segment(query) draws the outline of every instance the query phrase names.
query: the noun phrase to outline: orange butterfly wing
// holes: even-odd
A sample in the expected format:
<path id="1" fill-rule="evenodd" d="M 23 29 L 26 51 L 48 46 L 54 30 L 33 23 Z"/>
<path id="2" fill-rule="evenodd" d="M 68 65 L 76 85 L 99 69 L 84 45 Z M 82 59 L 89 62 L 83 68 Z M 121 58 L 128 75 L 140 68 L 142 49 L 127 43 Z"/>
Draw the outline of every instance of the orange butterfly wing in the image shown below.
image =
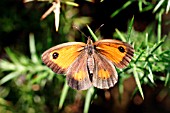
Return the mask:
<path id="1" fill-rule="evenodd" d="M 81 42 L 67 42 L 69 43 L 64 43 L 53 47 L 49 49 L 42 54 L 42 61 L 56 73 L 59 74 L 65 74 L 70 65 L 73 64 L 73 63 L 77 58 L 80 54 L 86 44 Z"/>
<path id="2" fill-rule="evenodd" d="M 104 57 L 113 62 L 115 66 L 119 68 L 123 68 L 127 66 L 131 60 L 133 56 L 134 52 L 134 50 L 132 46 L 124 42 L 118 40 L 108 39 L 103 39 L 105 40 L 100 40 L 95 42 L 94 45 L 95 48 L 97 52 L 103 56 Z"/>

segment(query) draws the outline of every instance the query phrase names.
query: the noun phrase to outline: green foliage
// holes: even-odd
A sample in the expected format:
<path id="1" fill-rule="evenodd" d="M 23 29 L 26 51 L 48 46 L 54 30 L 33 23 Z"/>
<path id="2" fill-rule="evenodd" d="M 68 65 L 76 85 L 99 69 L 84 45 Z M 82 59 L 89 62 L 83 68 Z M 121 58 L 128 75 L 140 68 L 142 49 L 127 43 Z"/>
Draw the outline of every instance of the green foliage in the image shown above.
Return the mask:
<path id="1" fill-rule="evenodd" d="M 52 16 L 47 17 L 40 25 L 42 32 L 29 33 L 29 47 L 30 55 L 23 52 L 19 52 L 14 49 L 9 47 L 5 48 L 7 58 L 0 59 L 0 111 L 4 112 L 19 113 L 35 113 L 39 112 L 44 113 L 59 112 L 63 110 L 65 112 L 69 112 L 69 105 L 78 101 L 76 100 L 82 100 L 84 106 L 81 112 L 87 113 L 93 100 L 97 99 L 97 89 L 93 87 L 86 91 L 76 91 L 68 87 L 66 83 L 65 77 L 61 75 L 57 75 L 42 63 L 40 54 L 45 50 L 57 43 L 68 41 L 74 41 L 78 37 L 80 37 L 76 31 L 72 29 L 72 25 L 82 28 L 91 23 L 91 17 L 86 17 L 78 16 L 79 10 L 72 6 L 77 6 L 77 4 L 73 2 L 67 1 L 62 1 L 61 8 L 60 21 L 60 25 L 58 33 L 52 30 L 52 25 L 54 24 L 49 23 L 54 20 Z M 162 28 L 161 30 L 162 22 L 162 15 L 169 12 L 170 5 L 170 1 L 164 0 L 157 1 L 153 3 L 143 0 L 129 0 L 121 7 L 112 13 L 110 17 L 113 19 L 124 10 L 125 10 L 133 4 L 137 2 L 140 13 L 144 12 L 151 11 L 156 14 L 155 19 L 143 32 L 139 32 L 134 30 L 133 26 L 135 18 L 135 14 L 132 18 L 128 24 L 128 32 L 122 32 L 115 27 L 115 33 L 113 33 L 113 37 L 117 37 L 124 41 L 129 43 L 133 45 L 135 50 L 134 58 L 128 67 L 124 69 L 118 69 L 119 81 L 118 85 L 120 97 L 122 96 L 124 91 L 124 87 L 123 82 L 130 77 L 133 76 L 137 85 L 136 89 L 134 91 L 132 96 L 139 92 L 143 100 L 145 96 L 142 89 L 142 85 L 147 85 L 152 87 L 156 87 L 156 81 L 161 81 L 165 87 L 170 87 L 170 53 L 169 46 L 170 40 L 167 39 L 168 36 L 162 36 Z M 19 21 L 18 16 L 14 19 L 10 19 L 6 17 L 0 18 L 0 22 L 4 23 L 0 26 L 4 29 L 1 31 L 10 32 L 17 27 L 13 24 L 15 19 Z M 96 36 L 88 25 L 87 28 L 94 39 L 94 40 L 98 40 L 97 36 Z M 54 34 L 55 34 L 60 35 L 56 39 Z M 43 36 L 45 33 L 45 36 L 41 38 L 36 38 L 39 36 Z M 17 45 L 19 46 L 24 47 L 24 45 Z"/>

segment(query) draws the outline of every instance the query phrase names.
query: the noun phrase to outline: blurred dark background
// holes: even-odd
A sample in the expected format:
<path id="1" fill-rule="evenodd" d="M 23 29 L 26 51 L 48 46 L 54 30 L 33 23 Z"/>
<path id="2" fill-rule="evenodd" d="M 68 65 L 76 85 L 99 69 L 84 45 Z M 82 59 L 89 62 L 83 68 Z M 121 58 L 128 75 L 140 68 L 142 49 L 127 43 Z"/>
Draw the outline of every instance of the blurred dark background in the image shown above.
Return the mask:
<path id="1" fill-rule="evenodd" d="M 63 75 L 53 75 L 49 78 L 48 74 L 43 78 L 42 76 L 44 72 L 36 71 L 35 67 L 30 69 L 27 68 L 33 67 L 44 66 L 41 61 L 41 54 L 49 48 L 55 45 L 69 41 L 82 41 L 86 42 L 86 38 L 82 38 L 82 34 L 77 30 L 73 29 L 72 25 L 78 25 L 83 33 L 84 32 L 88 37 L 90 34 L 86 26 L 87 23 L 93 31 L 97 30 L 103 23 L 105 25 L 100 28 L 100 37 L 105 38 L 119 38 L 118 34 L 114 36 L 116 28 L 123 33 L 127 33 L 129 23 L 134 15 L 134 19 L 133 30 L 131 40 L 135 43 L 139 43 L 145 40 L 145 34 L 148 30 L 149 36 L 154 33 L 153 38 L 148 44 L 153 45 L 156 43 L 158 30 L 158 21 L 157 16 L 162 9 L 166 10 L 167 2 L 165 2 L 157 12 L 153 13 L 153 9 L 160 2 L 156 0 L 147 0 L 148 4 L 143 4 L 143 7 L 149 7 L 150 9 L 143 12 L 139 11 L 139 1 L 134 1 L 127 7 L 119 12 L 116 16 L 112 17 L 111 16 L 115 11 L 120 9 L 129 0 L 104 0 L 103 2 L 97 1 L 88 1 L 76 0 L 72 2 L 79 4 L 79 8 L 65 3 L 65 1 L 61 1 L 60 24 L 58 33 L 57 31 L 56 33 L 54 21 L 55 23 L 54 13 L 52 13 L 43 20 L 40 20 L 41 16 L 52 6 L 50 2 L 38 1 L 29 2 L 25 3 L 21 0 L 1 0 L 0 5 L 0 60 L 7 60 L 7 62 L 15 67 L 12 71 L 10 65 L 4 64 L 8 68 L 0 67 L 0 79 L 3 79 L 7 75 L 20 69 L 21 67 L 17 68 L 11 59 L 12 54 L 19 62 L 21 58 L 20 55 L 24 56 L 26 63 L 21 65 L 28 70 L 18 74 L 17 78 L 12 76 L 10 80 L 0 85 L 0 109 L 1 113 L 14 113 L 16 112 L 21 113 L 25 112 L 30 113 L 56 113 L 61 112 L 65 113 L 70 112 L 75 113 L 79 113 L 83 112 L 86 94 L 86 91 L 76 91 L 72 89 L 69 89 L 63 107 L 59 110 L 58 106 L 65 78 Z M 143 100 L 139 91 L 138 91 L 135 79 L 132 73 L 126 72 L 130 75 L 126 77 L 120 76 L 120 81 L 116 86 L 108 90 L 104 90 L 96 89 L 95 95 L 98 97 L 93 98 L 89 106 L 89 112 L 102 113 L 100 112 L 111 113 L 117 112 L 122 113 L 168 113 L 170 112 L 170 94 L 168 72 L 169 68 L 163 63 L 159 66 L 161 67 L 165 66 L 165 68 L 158 68 L 161 70 L 155 71 L 153 66 L 154 82 L 153 84 L 145 74 L 141 79 L 141 85 L 143 90 L 144 98 Z M 169 13 L 165 14 L 165 11 L 162 16 L 161 25 L 161 36 L 167 35 L 166 43 L 162 46 L 162 50 L 167 50 L 169 47 L 169 35 L 170 27 L 168 23 L 170 17 Z M 39 64 L 29 63 L 31 59 L 30 46 L 30 33 L 33 33 L 35 42 L 36 54 L 39 60 Z M 146 46 L 135 44 L 136 57 L 142 50 L 147 51 Z M 164 61 L 163 58 L 165 57 L 166 64 L 169 66 L 169 56 L 163 56 L 159 60 Z M 28 77 L 30 72 L 35 69 L 35 72 Z M 120 93 L 120 86 L 123 87 L 123 93 Z M 40 75 L 42 78 L 35 81 Z M 170 52 L 164 51 L 169 55 Z M 11 50 L 7 52 L 6 48 Z M 48 73 L 51 73 L 50 68 Z"/>

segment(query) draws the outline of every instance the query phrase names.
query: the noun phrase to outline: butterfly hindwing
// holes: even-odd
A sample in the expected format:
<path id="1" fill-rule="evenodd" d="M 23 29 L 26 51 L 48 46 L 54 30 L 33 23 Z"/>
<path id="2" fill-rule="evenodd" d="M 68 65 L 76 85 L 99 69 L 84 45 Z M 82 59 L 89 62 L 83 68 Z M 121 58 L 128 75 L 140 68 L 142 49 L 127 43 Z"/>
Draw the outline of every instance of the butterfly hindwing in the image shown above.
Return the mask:
<path id="1" fill-rule="evenodd" d="M 87 67 L 87 63 L 88 55 L 85 51 L 82 51 L 82 52 L 72 65 L 71 65 L 66 74 L 67 75 L 66 77 L 68 85 L 74 89 L 81 90 L 85 90 L 92 86 L 92 84 L 90 80 L 88 71 Z"/>
<path id="2" fill-rule="evenodd" d="M 95 48 L 97 52 L 101 54 L 109 60 L 113 62 L 115 66 L 119 68 L 123 68 L 127 66 L 131 60 L 133 56 L 134 51 L 133 47 L 130 47 L 132 46 L 124 42 L 118 40 L 108 39 L 103 39 L 105 40 L 101 40 L 94 43 Z"/>
<path id="3" fill-rule="evenodd" d="M 112 62 L 108 60 L 99 53 L 95 53 L 94 56 L 94 60 L 95 62 L 93 76 L 92 80 L 93 82 L 93 86 L 94 86 L 101 89 L 107 89 L 114 86 L 117 82 L 118 78 L 117 72 L 115 68 L 115 67 Z"/>

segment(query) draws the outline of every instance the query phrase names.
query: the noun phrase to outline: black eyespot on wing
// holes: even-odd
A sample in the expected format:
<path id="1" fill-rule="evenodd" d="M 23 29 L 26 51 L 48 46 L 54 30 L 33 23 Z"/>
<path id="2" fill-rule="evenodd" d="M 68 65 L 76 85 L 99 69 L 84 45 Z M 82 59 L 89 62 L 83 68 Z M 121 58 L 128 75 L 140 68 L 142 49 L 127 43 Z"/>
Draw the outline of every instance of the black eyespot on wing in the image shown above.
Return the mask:
<path id="1" fill-rule="evenodd" d="M 57 59 L 57 58 L 59 54 L 56 52 L 55 51 L 52 55 L 53 59 Z"/>
<path id="2" fill-rule="evenodd" d="M 118 47 L 118 48 L 120 52 L 124 53 L 125 51 L 125 49 L 121 46 Z"/>

